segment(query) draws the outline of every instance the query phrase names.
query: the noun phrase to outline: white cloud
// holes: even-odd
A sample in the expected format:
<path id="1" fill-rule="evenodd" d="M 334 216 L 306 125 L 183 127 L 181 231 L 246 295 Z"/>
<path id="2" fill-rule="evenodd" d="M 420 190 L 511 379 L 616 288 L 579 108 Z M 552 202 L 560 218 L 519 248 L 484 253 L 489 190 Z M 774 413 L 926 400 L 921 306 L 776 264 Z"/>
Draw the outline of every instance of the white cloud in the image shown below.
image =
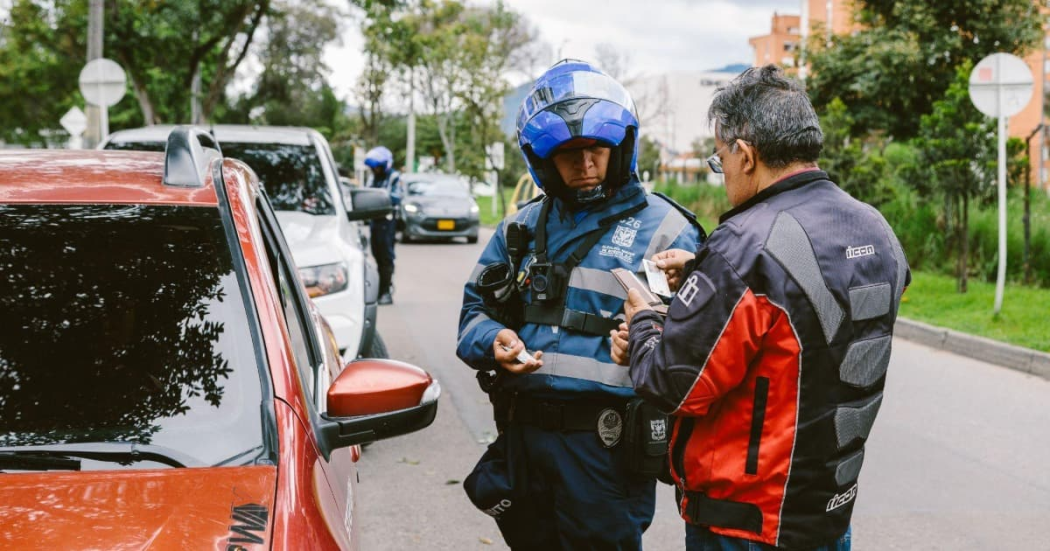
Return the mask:
<path id="1" fill-rule="evenodd" d="M 753 63 L 753 53 L 748 43 L 749 37 L 769 33 L 772 13 L 799 13 L 801 0 L 506 0 L 506 5 L 524 15 L 539 31 L 541 39 L 550 44 L 556 60 L 565 57 L 593 59 L 595 44 L 610 43 L 629 53 L 631 63 L 630 74 L 648 74 L 716 69 L 733 63 Z M 325 58 L 331 68 L 333 87 L 349 100 L 353 86 L 363 67 L 362 42 L 355 26 L 348 25 L 342 46 L 329 48 Z M 492 4 L 492 0 L 483 0 L 475 3 Z"/>

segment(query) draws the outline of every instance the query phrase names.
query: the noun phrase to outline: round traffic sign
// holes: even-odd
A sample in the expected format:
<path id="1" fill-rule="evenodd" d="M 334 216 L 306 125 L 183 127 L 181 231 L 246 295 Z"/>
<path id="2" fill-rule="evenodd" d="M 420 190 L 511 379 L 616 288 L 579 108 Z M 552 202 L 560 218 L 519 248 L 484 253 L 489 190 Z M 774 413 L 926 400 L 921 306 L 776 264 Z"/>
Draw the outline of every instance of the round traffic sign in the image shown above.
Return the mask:
<path id="1" fill-rule="evenodd" d="M 977 109 L 987 116 L 997 118 L 1001 116 L 1008 117 L 1015 115 L 1025 108 L 1031 99 L 1033 88 L 1033 77 L 1031 71 L 1025 62 L 1016 56 L 1004 53 L 996 53 L 983 58 L 974 68 L 970 74 L 969 85 L 970 98 Z"/>
<path id="2" fill-rule="evenodd" d="M 87 63 L 80 73 L 79 78 L 79 87 L 86 101 L 93 105 L 109 107 L 119 102 L 126 92 L 126 76 L 124 70 L 114 61 L 104 58 L 98 58 Z"/>

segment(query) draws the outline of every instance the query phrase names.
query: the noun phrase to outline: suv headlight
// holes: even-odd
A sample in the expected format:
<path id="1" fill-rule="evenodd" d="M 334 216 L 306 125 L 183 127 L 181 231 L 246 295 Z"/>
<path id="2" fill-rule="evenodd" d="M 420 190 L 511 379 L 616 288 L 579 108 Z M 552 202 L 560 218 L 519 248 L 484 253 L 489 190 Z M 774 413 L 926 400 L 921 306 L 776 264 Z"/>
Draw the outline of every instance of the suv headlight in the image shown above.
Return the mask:
<path id="1" fill-rule="evenodd" d="M 348 282 L 348 270 L 344 263 L 334 263 L 325 265 L 299 268 L 299 274 L 308 295 L 312 298 L 338 292 L 347 288 Z"/>
<path id="2" fill-rule="evenodd" d="M 471 214 L 475 214 L 479 213 L 479 207 L 476 203 L 471 206 L 470 211 Z"/>
<path id="3" fill-rule="evenodd" d="M 404 206 L 404 210 L 408 213 L 412 214 L 416 213 L 420 210 L 418 205 L 413 203 L 406 203 Z"/>

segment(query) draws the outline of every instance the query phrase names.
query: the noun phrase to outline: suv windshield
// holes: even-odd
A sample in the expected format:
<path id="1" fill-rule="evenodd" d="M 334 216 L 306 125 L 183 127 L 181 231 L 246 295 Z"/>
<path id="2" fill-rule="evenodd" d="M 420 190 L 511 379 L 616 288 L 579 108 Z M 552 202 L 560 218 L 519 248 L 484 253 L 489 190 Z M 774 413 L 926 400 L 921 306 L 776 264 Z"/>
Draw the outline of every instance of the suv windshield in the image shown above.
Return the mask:
<path id="1" fill-rule="evenodd" d="M 335 211 L 333 202 L 317 150 L 313 145 L 299 145 L 222 142 L 221 146 L 224 156 L 235 158 L 243 161 L 255 171 L 264 187 L 275 210 L 300 211 L 316 215 L 334 215 Z"/>
<path id="2" fill-rule="evenodd" d="M 193 460 L 180 463 L 197 465 L 250 464 L 263 456 L 262 386 L 238 279 L 217 208 L 128 205 L 0 205 L 0 367 L 0 450 L 16 446 L 56 446 L 80 443 L 131 442 Z M 121 468 L 115 463 L 85 464 L 84 468 Z M 134 469 L 154 466 L 133 460 L 123 462 Z"/>
<path id="3" fill-rule="evenodd" d="M 220 146 L 224 156 L 242 160 L 256 172 L 275 210 L 303 212 L 316 215 L 335 215 L 335 209 L 318 153 L 314 146 L 264 143 L 243 143 L 221 142 Z M 105 149 L 164 152 L 166 143 L 155 141 L 116 141 L 106 144 Z"/>

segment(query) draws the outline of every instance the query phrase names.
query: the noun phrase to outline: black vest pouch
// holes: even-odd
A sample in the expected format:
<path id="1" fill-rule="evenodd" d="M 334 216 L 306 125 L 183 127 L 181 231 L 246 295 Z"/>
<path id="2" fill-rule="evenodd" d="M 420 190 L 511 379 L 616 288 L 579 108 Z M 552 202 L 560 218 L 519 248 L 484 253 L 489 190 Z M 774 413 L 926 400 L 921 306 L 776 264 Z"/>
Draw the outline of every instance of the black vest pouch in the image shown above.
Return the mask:
<path id="1" fill-rule="evenodd" d="M 668 454 L 670 422 L 667 415 L 639 397 L 628 401 L 626 412 L 624 446 L 629 472 L 640 478 L 647 479 L 659 478 L 663 481 L 669 478 Z"/>

